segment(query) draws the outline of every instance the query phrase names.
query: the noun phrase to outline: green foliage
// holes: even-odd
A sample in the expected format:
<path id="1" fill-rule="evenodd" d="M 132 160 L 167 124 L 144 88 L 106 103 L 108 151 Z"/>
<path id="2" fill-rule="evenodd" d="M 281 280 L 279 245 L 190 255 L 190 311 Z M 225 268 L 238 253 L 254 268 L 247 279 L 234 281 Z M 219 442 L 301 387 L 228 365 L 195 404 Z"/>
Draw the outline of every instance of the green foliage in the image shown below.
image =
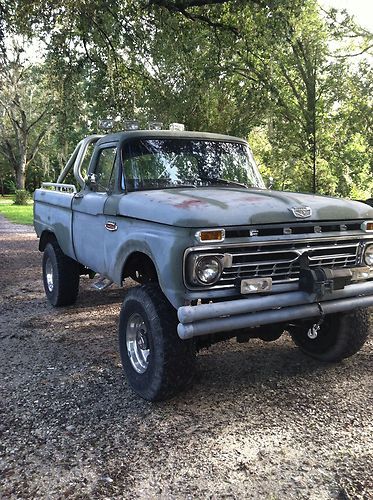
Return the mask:
<path id="1" fill-rule="evenodd" d="M 7 198 L 0 198 L 0 214 L 4 216 L 12 222 L 22 224 L 33 225 L 33 205 L 31 204 L 21 206 L 15 205 L 11 199 Z"/>
<path id="2" fill-rule="evenodd" d="M 6 179 L 3 183 L 5 189 L 7 193 L 12 194 L 14 194 L 16 190 L 16 186 L 14 180 L 10 179 Z"/>
<path id="3" fill-rule="evenodd" d="M 16 185 L 18 189 L 25 189 L 25 177 L 29 166 L 35 158 L 43 139 L 47 133 L 52 111 L 52 96 L 45 78 L 44 64 L 30 64 L 25 54 L 25 50 L 18 40 L 14 38 L 8 41 L 9 46 L 0 53 L 0 110 L 0 154 L 6 163 L 5 170 L 9 167 L 14 171 Z M 0 176 L 5 176 L 2 168 Z"/>
<path id="4" fill-rule="evenodd" d="M 17 205 L 27 205 L 27 203 L 29 199 L 29 195 L 28 191 L 24 190 L 15 190 L 14 199 L 14 204 Z"/>
<path id="5" fill-rule="evenodd" d="M 224 0 L 220 2 L 153 0 L 146 5 L 142 0 L 95 0 L 91 2 L 80 0 L 58 2 L 20 0 L 5 10 L 3 29 L 44 40 L 45 57 L 37 67 L 30 68 L 24 95 L 29 96 L 32 87 L 38 108 L 52 96 L 53 100 L 52 116 L 42 144 L 36 153 L 26 174 L 26 185 L 31 190 L 37 188 L 43 180 L 54 180 L 78 142 L 85 135 L 97 132 L 98 118 L 116 118 L 115 130 L 122 129 L 125 118 L 136 118 L 145 128 L 148 119 L 158 119 L 167 124 L 176 121 L 185 123 L 188 129 L 213 131 L 248 137 L 264 177 L 274 176 L 276 189 L 311 191 L 316 170 L 316 190 L 321 194 L 363 198 L 373 195 L 372 126 L 372 69 L 366 60 L 351 64 L 350 54 L 361 51 L 367 54 L 372 36 L 355 24 L 352 18 L 333 9 L 322 14 L 316 0 L 280 0 L 262 1 Z M 0 159 L 0 178 L 5 178 L 5 170 L 10 168 Z M 41 123 L 33 130 L 34 138 L 41 130 Z"/>

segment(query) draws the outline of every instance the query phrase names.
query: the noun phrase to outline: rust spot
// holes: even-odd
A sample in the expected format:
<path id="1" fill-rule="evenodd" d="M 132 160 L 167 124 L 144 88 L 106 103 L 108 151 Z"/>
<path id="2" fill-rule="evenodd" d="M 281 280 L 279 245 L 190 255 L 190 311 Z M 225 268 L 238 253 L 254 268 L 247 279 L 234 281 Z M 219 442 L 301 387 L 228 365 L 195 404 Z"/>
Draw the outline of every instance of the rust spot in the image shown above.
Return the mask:
<path id="1" fill-rule="evenodd" d="M 200 207 L 202 205 L 206 205 L 208 204 L 204 201 L 203 201 L 196 199 L 192 199 L 190 200 L 184 200 L 183 202 L 175 204 L 175 207 L 182 208 L 192 208 L 196 206 Z"/>

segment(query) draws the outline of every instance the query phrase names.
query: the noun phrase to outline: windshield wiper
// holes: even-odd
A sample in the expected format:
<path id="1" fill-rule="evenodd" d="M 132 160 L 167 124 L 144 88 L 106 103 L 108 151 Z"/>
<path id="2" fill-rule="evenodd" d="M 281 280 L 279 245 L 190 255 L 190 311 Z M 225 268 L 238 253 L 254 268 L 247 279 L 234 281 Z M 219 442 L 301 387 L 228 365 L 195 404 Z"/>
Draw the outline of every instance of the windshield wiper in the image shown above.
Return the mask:
<path id="1" fill-rule="evenodd" d="M 129 190 L 131 192 L 138 191 L 157 190 L 171 189 L 186 188 L 196 188 L 196 186 L 191 184 L 181 184 L 179 185 L 175 185 L 159 186 L 161 185 L 155 186 L 147 186 Z"/>
<path id="2" fill-rule="evenodd" d="M 196 188 L 196 186 L 192 184 L 179 184 L 177 185 L 170 185 L 160 188 L 163 189 L 169 189 L 186 188 Z"/>

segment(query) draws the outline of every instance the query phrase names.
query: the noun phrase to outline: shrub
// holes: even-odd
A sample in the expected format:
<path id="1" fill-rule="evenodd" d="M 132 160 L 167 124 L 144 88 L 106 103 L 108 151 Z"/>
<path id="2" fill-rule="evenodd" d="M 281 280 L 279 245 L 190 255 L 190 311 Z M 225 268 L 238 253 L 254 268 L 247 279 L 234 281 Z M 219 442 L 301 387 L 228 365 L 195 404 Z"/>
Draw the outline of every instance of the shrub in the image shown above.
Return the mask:
<path id="1" fill-rule="evenodd" d="M 10 179 L 6 179 L 5 181 L 4 179 L 4 186 L 5 192 L 10 194 L 14 194 L 16 190 L 16 186 L 14 181 Z"/>
<path id="2" fill-rule="evenodd" d="M 28 191 L 24 190 L 15 190 L 14 203 L 16 205 L 27 205 L 27 202 L 29 198 L 29 194 Z"/>

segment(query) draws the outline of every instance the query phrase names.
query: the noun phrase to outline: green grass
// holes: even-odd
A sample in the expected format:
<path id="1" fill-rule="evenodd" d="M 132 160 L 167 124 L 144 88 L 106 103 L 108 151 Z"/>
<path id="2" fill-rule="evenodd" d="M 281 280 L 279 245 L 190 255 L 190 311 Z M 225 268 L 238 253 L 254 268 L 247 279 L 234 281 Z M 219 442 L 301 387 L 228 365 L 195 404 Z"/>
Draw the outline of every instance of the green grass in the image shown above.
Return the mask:
<path id="1" fill-rule="evenodd" d="M 33 201 L 29 202 L 27 206 L 22 206 L 14 205 L 13 198 L 14 197 L 10 196 L 0 197 L 0 214 L 4 216 L 12 222 L 20 224 L 24 224 L 33 225 Z"/>

